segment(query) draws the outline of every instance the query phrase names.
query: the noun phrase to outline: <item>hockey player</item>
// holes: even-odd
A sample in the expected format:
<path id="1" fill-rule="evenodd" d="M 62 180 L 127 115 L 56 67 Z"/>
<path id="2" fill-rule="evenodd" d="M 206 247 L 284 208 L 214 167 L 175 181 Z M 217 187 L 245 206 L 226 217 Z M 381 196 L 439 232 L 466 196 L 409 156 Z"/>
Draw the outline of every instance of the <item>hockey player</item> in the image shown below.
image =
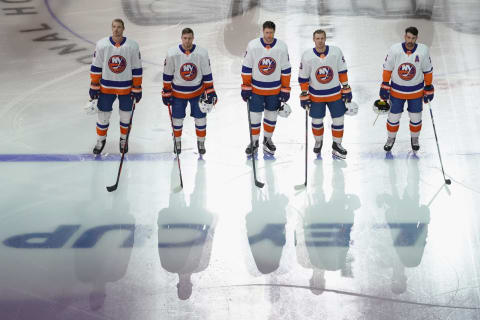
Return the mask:
<path id="1" fill-rule="evenodd" d="M 382 100 L 391 100 L 391 107 L 386 124 L 388 135 L 387 141 L 383 149 L 388 152 L 392 149 L 399 127 L 399 123 L 404 106 L 406 100 L 408 104 L 407 109 L 409 113 L 412 151 L 419 151 L 419 137 L 422 124 L 422 97 L 425 103 L 432 100 L 434 96 L 433 77 L 431 60 L 428 47 L 420 43 L 416 43 L 418 32 L 417 27 L 408 27 L 405 31 L 405 42 L 394 44 L 390 49 L 383 65 L 383 81 L 381 86 L 379 95 Z"/>
<path id="2" fill-rule="evenodd" d="M 347 66 L 342 52 L 339 47 L 326 45 L 326 34 L 324 30 L 316 30 L 313 34 L 314 48 L 306 50 L 302 56 L 299 73 L 299 82 L 301 89 L 300 101 L 301 105 L 304 109 L 310 107 L 309 115 L 312 119 L 312 129 L 315 140 L 314 153 L 320 155 L 323 144 L 323 136 L 324 130 L 323 119 L 326 113 L 326 106 L 328 106 L 332 120 L 332 134 L 333 138 L 332 149 L 332 154 L 342 159 L 346 159 L 347 151 L 341 146 L 344 129 L 344 116 L 346 109 L 345 102 L 351 102 L 352 98 L 351 88 L 348 84 Z"/>
<path id="3" fill-rule="evenodd" d="M 206 49 L 193 44 L 194 36 L 193 30 L 189 28 L 184 28 L 181 34 L 181 44 L 170 48 L 167 53 L 164 66 L 162 99 L 164 104 L 167 106 L 171 105 L 175 140 L 177 152 L 181 153 L 181 138 L 184 119 L 186 115 L 185 111 L 188 103 L 190 103 L 190 115 L 194 117 L 197 139 L 198 152 L 201 156 L 206 153 L 205 145 L 206 127 L 206 113 L 202 112 L 199 105 L 199 100 L 203 94 L 207 104 L 216 104 L 218 98 L 213 86 L 213 80 L 208 53 Z"/>
<path id="4" fill-rule="evenodd" d="M 119 101 L 120 129 L 120 152 L 128 153 L 128 147 L 126 140 L 134 99 L 137 104 L 142 97 L 142 66 L 140 53 L 138 44 L 134 41 L 123 36 L 124 29 L 124 22 L 120 19 L 114 19 L 112 22 L 112 36 L 101 39 L 97 42 L 90 73 L 91 79 L 91 83 L 89 94 L 91 99 L 98 99 L 98 103 L 97 142 L 93 150 L 93 154 L 100 154 L 105 146 L 108 127 L 112 111 L 113 103 L 117 97 Z"/>
<path id="5" fill-rule="evenodd" d="M 242 67 L 242 77 L 243 83 L 241 87 L 241 96 L 244 101 L 249 101 L 249 109 L 251 117 L 251 130 L 254 146 L 248 145 L 245 151 L 248 156 L 257 151 L 259 143 L 260 125 L 262 118 L 262 112 L 264 112 L 264 118 L 263 122 L 264 132 L 264 136 L 263 145 L 264 151 L 272 155 L 276 152 L 276 148 L 271 138 L 275 128 L 280 103 L 288 101 L 290 96 L 290 83 L 291 69 L 289 58 L 287 45 L 282 41 L 274 38 L 275 30 L 275 24 L 270 21 L 266 21 L 263 25 L 263 37 L 250 41 L 247 47 Z"/>

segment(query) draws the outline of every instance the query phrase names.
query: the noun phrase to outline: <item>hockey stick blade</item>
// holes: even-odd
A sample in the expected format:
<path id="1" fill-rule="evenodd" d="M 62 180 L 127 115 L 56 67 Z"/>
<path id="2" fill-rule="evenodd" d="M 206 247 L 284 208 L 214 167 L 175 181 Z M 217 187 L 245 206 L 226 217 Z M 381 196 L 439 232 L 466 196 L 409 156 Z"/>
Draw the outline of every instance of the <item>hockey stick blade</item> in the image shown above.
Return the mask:
<path id="1" fill-rule="evenodd" d="M 445 179 L 445 182 L 447 185 L 451 185 L 451 180 L 449 179 Z"/>
<path id="2" fill-rule="evenodd" d="M 261 182 L 257 180 L 255 180 L 255 185 L 260 188 L 263 188 L 264 187 L 264 183 Z"/>
<path id="3" fill-rule="evenodd" d="M 110 192 L 115 191 L 117 189 L 118 185 L 119 184 L 117 184 L 110 186 L 106 186 L 107 191 Z"/>
<path id="4" fill-rule="evenodd" d="M 304 182 L 303 184 L 295 185 L 294 188 L 296 190 L 302 190 L 306 188 L 306 184 Z"/>

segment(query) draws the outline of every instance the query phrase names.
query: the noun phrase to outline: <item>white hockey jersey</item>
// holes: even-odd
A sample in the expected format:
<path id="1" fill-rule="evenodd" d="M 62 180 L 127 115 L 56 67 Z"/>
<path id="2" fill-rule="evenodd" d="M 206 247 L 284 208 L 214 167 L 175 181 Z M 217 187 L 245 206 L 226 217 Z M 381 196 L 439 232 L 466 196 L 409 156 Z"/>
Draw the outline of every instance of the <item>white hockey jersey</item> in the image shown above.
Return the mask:
<path id="1" fill-rule="evenodd" d="M 117 44 L 113 41 L 112 37 L 106 37 L 97 42 L 90 73 L 92 85 L 96 85 L 100 84 L 100 89 L 102 93 L 124 95 L 129 94 L 132 90 L 132 84 L 138 91 L 142 83 L 142 68 L 141 57 L 138 44 L 134 41 L 130 39 L 124 38 L 122 42 Z"/>
<path id="2" fill-rule="evenodd" d="M 179 98 L 188 99 L 196 97 L 202 94 L 205 89 L 213 87 L 213 78 L 208 54 L 207 50 L 194 44 L 190 51 L 183 50 L 183 46 L 179 45 L 169 49 L 165 60 L 163 76 L 164 89 L 173 90 L 173 96 Z"/>
<path id="3" fill-rule="evenodd" d="M 302 91 L 309 91 L 311 101 L 318 102 L 329 102 L 341 99 L 341 84 L 345 84 L 348 82 L 347 67 L 342 51 L 337 46 L 326 46 L 325 52 L 319 53 L 315 48 L 305 51 L 302 56 L 300 67 L 298 80 Z"/>
<path id="4" fill-rule="evenodd" d="M 391 88 L 390 92 L 391 96 L 402 99 L 413 99 L 422 97 L 424 86 L 432 84 L 432 76 L 433 69 L 428 47 L 422 43 L 415 44 L 414 48 L 410 51 L 405 47 L 405 43 L 397 43 L 392 46 L 389 51 L 383 65 L 383 81 L 388 83 L 391 79 Z"/>
<path id="5" fill-rule="evenodd" d="M 259 95 L 272 95 L 279 94 L 281 88 L 289 92 L 290 88 L 291 65 L 290 65 L 287 45 L 282 40 L 274 39 L 273 44 L 266 44 L 261 37 L 249 42 L 242 66 L 242 75 L 243 85 L 252 86 L 252 92 Z"/>

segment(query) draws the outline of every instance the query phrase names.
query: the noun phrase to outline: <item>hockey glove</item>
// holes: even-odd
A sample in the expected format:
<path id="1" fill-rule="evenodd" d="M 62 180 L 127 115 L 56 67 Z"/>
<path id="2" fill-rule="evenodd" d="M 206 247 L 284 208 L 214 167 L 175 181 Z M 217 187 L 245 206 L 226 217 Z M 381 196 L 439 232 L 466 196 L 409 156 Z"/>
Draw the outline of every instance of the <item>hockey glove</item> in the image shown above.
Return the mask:
<path id="1" fill-rule="evenodd" d="M 210 88 L 206 90 L 207 97 L 206 102 L 207 104 L 211 104 L 215 105 L 217 103 L 218 99 L 218 98 L 214 89 L 215 88 Z"/>
<path id="2" fill-rule="evenodd" d="M 279 95 L 279 100 L 282 102 L 287 102 L 289 100 L 290 96 L 290 90 L 292 90 L 288 87 L 282 87 L 280 92 Z"/>
<path id="3" fill-rule="evenodd" d="M 379 94 L 380 98 L 385 101 L 390 99 L 390 89 L 391 88 L 388 82 L 382 82 L 382 83 Z"/>
<path id="4" fill-rule="evenodd" d="M 242 84 L 241 89 L 241 93 L 242 99 L 246 102 L 250 99 L 252 92 L 252 88 L 251 86 Z"/>
<path id="5" fill-rule="evenodd" d="M 307 91 L 303 91 L 300 95 L 300 104 L 303 109 L 310 108 L 311 104 L 310 96 Z"/>
<path id="6" fill-rule="evenodd" d="M 352 100 L 352 94 L 350 86 L 347 84 L 343 86 L 341 90 L 342 100 L 346 103 L 350 103 Z"/>
<path id="7" fill-rule="evenodd" d="M 137 87 L 133 87 L 131 93 L 132 99 L 134 99 L 137 104 L 141 99 L 142 97 L 142 90 L 141 86 Z"/>
<path id="8" fill-rule="evenodd" d="M 89 91 L 89 95 L 91 100 L 97 99 L 99 98 L 100 90 L 100 86 L 99 84 L 91 83 L 91 85 Z"/>
<path id="9" fill-rule="evenodd" d="M 424 87 L 424 102 L 427 103 L 430 101 L 432 101 L 434 97 L 434 86 L 432 85 L 428 85 Z"/>
<path id="10" fill-rule="evenodd" d="M 172 91 L 167 89 L 163 89 L 162 94 L 162 100 L 164 105 L 167 106 L 172 104 L 173 102 Z"/>

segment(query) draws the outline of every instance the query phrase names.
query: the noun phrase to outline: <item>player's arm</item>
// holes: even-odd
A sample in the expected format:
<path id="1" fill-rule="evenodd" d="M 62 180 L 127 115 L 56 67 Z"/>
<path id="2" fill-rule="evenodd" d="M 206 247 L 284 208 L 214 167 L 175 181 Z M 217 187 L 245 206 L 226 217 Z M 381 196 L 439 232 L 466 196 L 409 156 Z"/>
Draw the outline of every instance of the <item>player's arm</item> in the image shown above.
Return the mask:
<path id="1" fill-rule="evenodd" d="M 136 46 L 132 56 L 132 95 L 136 102 L 138 103 L 142 97 L 142 87 L 143 71 L 140 51 L 138 46 Z"/>
<path id="2" fill-rule="evenodd" d="M 379 95 L 382 100 L 388 100 L 390 97 L 390 83 L 392 72 L 395 66 L 395 56 L 392 47 L 387 54 L 383 66 L 382 83 L 380 89 Z"/>
<path id="3" fill-rule="evenodd" d="M 167 106 L 172 104 L 173 100 L 172 93 L 172 83 L 174 75 L 174 67 L 175 69 L 174 61 L 173 57 L 169 55 L 168 51 L 164 62 L 163 81 L 162 99 L 163 103 Z"/>
<path id="4" fill-rule="evenodd" d="M 102 76 L 103 58 L 103 51 L 97 42 L 97 44 L 93 56 L 90 72 L 91 83 L 90 86 L 89 95 L 91 99 L 98 99 L 100 92 L 100 81 Z"/>
<path id="5" fill-rule="evenodd" d="M 253 60 L 253 51 L 250 45 L 248 45 L 246 50 L 244 58 L 242 65 L 241 76 L 242 77 L 241 94 L 243 100 L 246 101 L 251 97 L 252 91 L 252 82 Z"/>
<path id="6" fill-rule="evenodd" d="M 352 101 L 352 92 L 350 87 L 348 83 L 348 71 L 346 62 L 343 54 L 341 50 L 340 49 L 340 53 L 338 57 L 337 63 L 339 80 L 342 86 L 341 92 L 342 98 L 343 101 L 348 103 Z"/>
<path id="7" fill-rule="evenodd" d="M 305 58 L 305 55 L 302 57 L 299 69 L 299 74 L 298 81 L 300 85 L 301 90 L 300 99 L 300 103 L 303 108 L 310 107 L 311 102 L 309 93 L 308 92 L 309 89 L 310 75 L 311 70 L 309 65 Z"/>
<path id="8" fill-rule="evenodd" d="M 281 74 L 281 89 L 279 97 L 280 100 L 284 102 L 288 101 L 290 96 L 291 86 L 290 88 L 291 70 L 291 65 L 289 59 L 288 50 L 286 47 L 285 50 L 282 61 Z"/>
<path id="9" fill-rule="evenodd" d="M 201 66 L 202 72 L 202 78 L 203 86 L 205 90 L 207 102 L 209 104 L 215 104 L 218 100 L 218 98 L 214 88 L 213 81 L 213 77 L 211 69 L 210 58 L 209 60 L 208 52 L 206 52 L 205 56 L 202 56 Z"/>
<path id="10" fill-rule="evenodd" d="M 433 100 L 434 96 L 433 75 L 433 69 L 429 52 L 428 48 L 427 51 L 425 55 L 425 57 L 422 62 L 422 70 L 424 74 L 424 101 L 427 102 Z"/>

